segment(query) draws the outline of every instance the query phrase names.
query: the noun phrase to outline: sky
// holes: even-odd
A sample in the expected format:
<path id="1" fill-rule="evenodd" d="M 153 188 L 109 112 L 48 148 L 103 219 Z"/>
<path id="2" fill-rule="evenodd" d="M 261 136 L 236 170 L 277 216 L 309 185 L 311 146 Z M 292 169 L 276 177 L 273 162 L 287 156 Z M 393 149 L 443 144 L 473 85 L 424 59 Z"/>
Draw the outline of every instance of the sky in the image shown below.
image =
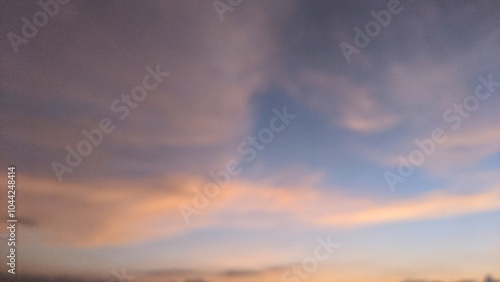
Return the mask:
<path id="1" fill-rule="evenodd" d="M 261 0 L 149 1 L 85 1 L 43 0 L 39 1 L 0 1 L 1 59 L 0 94 L 0 155 L 1 179 L 0 280 L 7 281 L 133 281 L 205 282 L 209 281 L 358 282 L 494 281 L 500 278 L 500 51 L 500 2 L 491 0 L 471 1 L 390 0 L 358 1 L 265 1 Z M 7 205 L 8 166 L 16 166 L 16 274 L 8 273 L 9 237 Z"/>

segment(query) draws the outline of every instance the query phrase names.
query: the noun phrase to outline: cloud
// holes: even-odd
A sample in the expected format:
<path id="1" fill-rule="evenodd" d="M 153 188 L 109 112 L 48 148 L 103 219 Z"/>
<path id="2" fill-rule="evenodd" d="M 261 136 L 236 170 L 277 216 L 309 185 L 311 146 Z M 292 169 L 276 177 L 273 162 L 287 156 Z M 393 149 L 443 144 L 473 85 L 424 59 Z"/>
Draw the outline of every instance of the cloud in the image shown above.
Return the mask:
<path id="1" fill-rule="evenodd" d="M 373 204 L 368 208 L 344 214 L 328 216 L 320 220 L 324 224 L 337 224 L 351 226 L 360 226 L 370 224 L 377 224 L 393 222 L 434 219 L 446 217 L 477 213 L 496 210 L 500 202 L 500 195 L 498 188 L 491 191 L 466 195 L 456 195 L 437 192 L 411 199 L 399 201 L 396 203 L 381 203 Z"/>
<path id="2" fill-rule="evenodd" d="M 240 11 L 224 23 L 220 22 L 211 2 L 186 1 L 182 4 L 155 2 L 139 4 L 91 3 L 71 3 L 79 16 L 63 18 L 46 32 L 65 39 L 65 44 L 58 44 L 54 38 L 41 36 L 29 44 L 22 56 L 1 55 L 6 75 L 2 79 L 2 101 L 10 106 L 0 113 L 5 145 L 14 149 L 5 151 L 9 160 L 30 160 L 28 165 L 35 175 L 51 175 L 50 162 L 64 158 L 66 145 L 74 145 L 84 137 L 80 131 L 96 128 L 101 118 L 110 118 L 117 127 L 113 133 L 105 136 L 103 142 L 90 157 L 85 159 L 87 173 L 79 172 L 80 177 L 72 180 L 79 181 L 82 177 L 96 178 L 142 170 L 141 166 L 152 166 L 148 173 L 157 173 L 158 167 L 171 167 L 170 159 L 178 159 L 186 168 L 205 167 L 228 158 L 227 148 L 236 147 L 242 136 L 251 131 L 253 117 L 248 100 L 267 84 L 267 63 L 277 49 L 275 39 L 268 30 L 277 27 L 284 16 L 271 15 L 270 11 L 262 13 L 263 6 L 276 8 L 287 14 L 288 4 L 259 4 Z M 146 72 L 144 67 L 157 65 L 170 75 L 154 90 L 122 121 L 110 105 L 123 94 L 129 94 L 133 87 L 140 84 Z M 205 161 L 192 159 L 194 150 L 207 154 Z M 41 57 L 36 56 L 46 48 L 51 49 Z M 147 21 L 143 16 L 144 11 L 148 12 Z M 206 155 L 197 153 L 199 159 Z M 193 22 L 202 23 L 192 27 Z"/>
<path id="3" fill-rule="evenodd" d="M 306 105 L 322 113 L 335 125 L 344 127 L 353 131 L 358 132 L 371 133 L 386 130 L 392 126 L 397 122 L 397 117 L 384 110 L 376 100 L 373 92 L 373 88 L 366 85 L 361 85 L 354 82 L 348 77 L 340 75 L 333 75 L 323 72 L 317 72 L 307 71 L 300 75 L 299 81 L 301 90 L 298 95 L 300 100 L 304 101 Z"/>
<path id="4" fill-rule="evenodd" d="M 471 177 L 480 171 L 487 172 L 483 169 L 477 168 L 478 164 L 482 161 L 493 156 L 498 153 L 498 141 L 500 137 L 500 133 L 496 127 L 481 123 L 482 121 L 479 117 L 477 122 L 471 123 L 468 127 L 461 128 L 456 131 L 447 131 L 448 139 L 437 148 L 435 153 L 430 161 L 426 162 L 423 167 L 432 175 L 440 176 L 442 177 L 455 175 L 459 171 Z M 493 165 L 489 169 L 496 169 Z"/>
<path id="5" fill-rule="evenodd" d="M 187 191 L 200 182 L 180 176 L 176 178 L 150 180 L 146 181 L 107 181 L 96 183 L 90 188 L 88 184 L 62 184 L 55 181 L 27 178 L 23 181 L 25 196 L 21 198 L 27 207 L 19 211 L 21 217 L 32 218 L 37 224 L 29 228 L 30 232 L 34 232 L 44 234 L 43 238 L 47 238 L 49 244 L 78 247 L 104 245 L 120 245 L 139 242 L 173 234 L 179 231 L 183 223 L 178 211 L 178 203 L 191 199 Z M 146 191 L 143 187 L 150 187 Z"/>
<path id="6" fill-rule="evenodd" d="M 418 118 L 425 119 L 429 117 L 422 113 L 442 113 L 455 102 L 467 94 L 463 81 L 462 70 L 454 64 L 420 61 L 404 64 L 395 64 L 390 67 L 387 72 L 387 85 L 391 100 L 390 102 L 397 105 L 402 109 L 398 114 L 411 118 Z"/>
<path id="7" fill-rule="evenodd" d="M 252 182 L 234 180 L 226 187 L 222 188 L 219 196 L 211 200 L 208 207 L 200 211 L 200 214 L 191 220 L 193 224 L 186 226 L 179 210 L 179 203 L 191 205 L 195 191 L 201 189 L 205 183 L 202 179 L 187 175 L 173 176 L 133 181 L 110 180 L 92 184 L 61 184 L 56 181 L 29 178 L 23 179 L 25 195 L 22 199 L 25 206 L 19 215 L 37 223 L 27 227 L 33 232 L 44 234 L 50 244 L 77 247 L 127 245 L 154 240 L 164 239 L 196 229 L 226 227 L 256 228 L 263 229 L 289 224 L 305 226 L 327 226 L 339 228 L 357 228 L 372 225 L 420 220 L 428 220 L 497 210 L 500 203 L 500 193 L 498 187 L 467 194 L 458 194 L 439 192 L 431 192 L 415 198 L 399 200 L 382 200 L 373 198 L 354 196 L 339 192 L 335 189 L 321 189 L 315 185 L 316 181 L 294 185 L 287 183 L 280 185 L 273 184 L 277 180 Z"/>
<path id="8" fill-rule="evenodd" d="M 227 223 L 238 224 L 238 221 L 244 220 L 246 226 L 274 226 L 277 222 L 284 224 L 293 222 L 308 225 L 329 226 L 341 228 L 352 228 L 385 223 L 435 219 L 496 210 L 500 202 L 500 195 L 498 188 L 487 191 L 462 195 L 450 193 L 434 192 L 410 199 L 387 201 L 367 198 L 353 197 L 338 192 L 317 190 L 313 187 L 268 187 L 257 184 L 241 184 L 231 188 L 231 195 L 227 198 L 226 203 L 220 205 L 215 213 L 221 216 Z"/>

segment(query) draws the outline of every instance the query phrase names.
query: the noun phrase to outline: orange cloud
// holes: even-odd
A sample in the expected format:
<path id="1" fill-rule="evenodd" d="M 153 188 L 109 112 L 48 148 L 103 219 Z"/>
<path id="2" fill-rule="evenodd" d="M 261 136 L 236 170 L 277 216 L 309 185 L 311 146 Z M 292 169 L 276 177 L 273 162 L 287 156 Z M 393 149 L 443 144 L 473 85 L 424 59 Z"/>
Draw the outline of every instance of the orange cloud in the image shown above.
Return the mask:
<path id="1" fill-rule="evenodd" d="M 465 195 L 437 192 L 410 199 L 384 201 L 370 198 L 350 195 L 318 188 L 314 185 L 318 178 L 312 177 L 311 183 L 278 185 L 264 181 L 256 183 L 234 181 L 220 191 L 220 195 L 210 201 L 209 205 L 192 219 L 192 224 L 186 225 L 179 210 L 179 204 L 191 204 L 195 192 L 205 184 L 201 179 L 185 175 L 139 181 L 125 181 L 109 180 L 95 183 L 71 184 L 33 178 L 23 179 L 23 195 L 19 197 L 24 207 L 18 215 L 32 220 L 35 224 L 28 227 L 31 232 L 41 233 L 52 244 L 79 246 L 99 246 L 133 244 L 150 240 L 165 238 L 193 229 L 210 227 L 231 226 L 246 228 L 271 228 L 281 224 L 290 224 L 308 226 L 329 226 L 341 228 L 351 228 L 384 223 L 431 219 L 497 210 L 500 205 L 500 187 Z"/>

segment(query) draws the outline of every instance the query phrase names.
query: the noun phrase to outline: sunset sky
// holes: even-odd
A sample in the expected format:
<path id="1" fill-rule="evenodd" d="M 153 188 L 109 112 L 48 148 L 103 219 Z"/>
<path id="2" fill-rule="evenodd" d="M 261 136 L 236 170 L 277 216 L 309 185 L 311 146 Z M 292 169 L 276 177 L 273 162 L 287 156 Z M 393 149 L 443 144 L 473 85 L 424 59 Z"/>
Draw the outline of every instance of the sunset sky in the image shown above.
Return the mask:
<path id="1" fill-rule="evenodd" d="M 406 0 L 354 1 L 255 1 L 251 0 L 157 1 L 40 1 L 4 1 L 0 1 L 1 32 L 0 121 L 0 202 L 0 281 L 43 281 L 59 277 L 60 281 L 293 282 L 323 282 L 482 281 L 487 274 L 500 280 L 500 1 L 416 1 Z M 7 272 L 7 165 L 17 166 L 17 264 L 15 277 Z M 330 241 L 336 247 L 320 261 L 314 256 L 320 241 Z M 313 268 L 303 263 L 312 257 L 318 262 Z M 306 269 L 303 278 L 293 272 L 298 268 Z"/>

